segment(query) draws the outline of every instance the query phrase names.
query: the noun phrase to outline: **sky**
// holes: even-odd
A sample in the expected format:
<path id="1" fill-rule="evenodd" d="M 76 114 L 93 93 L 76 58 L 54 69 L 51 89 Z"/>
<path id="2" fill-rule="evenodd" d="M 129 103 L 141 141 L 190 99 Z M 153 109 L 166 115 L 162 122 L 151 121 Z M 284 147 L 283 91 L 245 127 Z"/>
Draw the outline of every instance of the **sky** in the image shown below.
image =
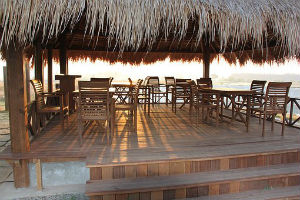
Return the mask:
<path id="1" fill-rule="evenodd" d="M 112 65 L 106 62 L 100 61 L 96 61 L 94 64 L 88 61 L 84 62 L 73 62 L 69 61 L 69 74 L 78 74 L 82 75 L 82 79 L 88 80 L 91 77 L 115 77 L 114 81 L 120 81 L 118 82 L 126 81 L 128 77 L 132 78 L 134 80 L 148 76 L 157 76 L 161 77 L 168 76 L 173 76 L 177 78 L 189 78 L 196 79 L 202 77 L 202 63 L 194 62 L 187 63 L 181 62 L 171 62 L 168 58 L 167 60 L 148 65 L 142 65 L 134 66 L 127 64 L 116 63 Z M 283 64 L 269 64 L 259 65 L 249 62 L 243 66 L 229 64 L 223 59 L 215 59 L 211 64 L 210 73 L 213 78 L 215 77 L 219 79 L 225 79 L 229 77 L 233 74 L 243 74 L 252 73 L 273 75 L 296 74 L 300 75 L 300 63 L 295 60 L 291 60 L 287 61 Z M 3 67 L 7 64 L 2 60 L 0 63 L 0 80 L 3 80 Z M 59 65 L 55 62 L 54 65 L 53 74 L 59 74 Z M 47 73 L 47 67 L 45 70 L 45 76 Z M 33 72 L 31 74 L 33 77 Z"/>

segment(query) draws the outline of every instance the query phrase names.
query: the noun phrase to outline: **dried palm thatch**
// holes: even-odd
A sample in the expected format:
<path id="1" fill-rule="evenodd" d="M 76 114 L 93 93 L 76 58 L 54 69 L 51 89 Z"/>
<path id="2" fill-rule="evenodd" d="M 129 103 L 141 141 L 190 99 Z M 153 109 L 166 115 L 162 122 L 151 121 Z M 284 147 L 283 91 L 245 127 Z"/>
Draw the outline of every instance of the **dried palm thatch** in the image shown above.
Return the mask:
<path id="1" fill-rule="evenodd" d="M 163 61 L 168 58 L 169 58 L 171 62 L 176 61 L 192 62 L 192 61 L 196 62 L 200 62 L 203 58 L 201 53 L 166 53 L 148 52 L 150 53 L 142 52 L 123 52 L 121 56 L 118 52 L 89 51 L 73 50 L 69 50 L 67 53 L 68 59 L 75 62 L 80 60 L 83 61 L 88 61 L 95 62 L 96 60 L 100 60 L 105 61 L 112 64 L 119 62 L 125 64 L 137 65 L 141 64 L 150 64 L 154 63 L 158 61 Z M 54 49 L 53 54 L 54 61 L 59 62 L 59 52 Z M 46 53 L 45 56 L 46 59 Z"/>
<path id="2" fill-rule="evenodd" d="M 276 38 L 276 44 L 285 57 L 300 56 L 300 0 L 253 0 L 249 1 L 241 0 L 2 0 L 0 4 L 0 19 L 2 34 L 0 41 L 0 47 L 7 46 L 11 41 L 16 40 L 24 45 L 32 44 L 39 35 L 45 43 L 50 39 L 56 38 L 67 29 L 72 30 L 81 17 L 86 17 L 85 30 L 86 34 L 98 36 L 103 35 L 107 36 L 109 43 L 116 40 L 117 51 L 138 51 L 141 46 L 146 45 L 149 52 L 154 42 L 162 35 L 167 39 L 170 35 L 176 40 L 183 40 L 187 33 L 189 20 L 197 21 L 197 29 L 195 29 L 196 46 L 199 44 L 204 34 L 209 35 L 210 42 L 214 42 L 217 36 L 221 52 L 228 48 L 235 49 L 242 49 L 246 42 L 251 41 L 252 48 L 263 50 L 267 48 L 267 40 Z"/>

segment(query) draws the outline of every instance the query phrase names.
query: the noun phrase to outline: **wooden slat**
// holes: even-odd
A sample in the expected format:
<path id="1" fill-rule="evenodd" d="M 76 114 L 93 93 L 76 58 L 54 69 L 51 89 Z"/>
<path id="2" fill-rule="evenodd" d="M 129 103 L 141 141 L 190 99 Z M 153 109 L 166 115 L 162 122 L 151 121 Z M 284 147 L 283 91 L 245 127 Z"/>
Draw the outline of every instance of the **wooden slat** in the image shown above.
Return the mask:
<path id="1" fill-rule="evenodd" d="M 213 196 L 202 197 L 201 200 L 241 200 L 239 199 L 246 200 L 250 200 L 259 199 L 264 200 L 285 199 L 293 199 L 295 200 L 300 198 L 300 186 L 295 186 L 291 187 L 279 188 L 267 190 L 254 190 L 246 192 L 235 194 L 227 194 L 223 195 Z M 199 200 L 199 198 L 189 198 L 191 199 L 186 199 L 189 200 Z"/>
<path id="2" fill-rule="evenodd" d="M 22 47 L 17 44 L 18 43 L 13 44 L 11 42 L 7 50 L 7 59 L 6 57 L 7 65 L 7 80 L 9 91 L 8 89 L 9 109 L 9 119 L 10 129 L 11 147 L 9 147 L 13 153 L 22 153 L 30 151 L 30 147 L 29 136 L 27 126 L 28 121 L 27 120 L 27 98 L 25 68 Z M 13 165 L 14 175 L 14 182 L 16 187 L 29 187 L 29 180 L 28 161 L 24 160 L 20 160 L 18 165 Z"/>
<path id="3" fill-rule="evenodd" d="M 163 176 L 140 178 L 134 180 L 134 182 L 130 179 L 122 179 L 102 181 L 91 181 L 86 187 L 86 194 L 90 196 L 114 193 L 116 194 L 127 193 L 154 191 L 161 191 L 163 190 L 180 188 L 182 186 L 186 187 L 193 186 L 209 185 L 213 185 L 212 187 L 210 186 L 210 193 L 216 193 L 218 186 L 214 185 L 228 182 L 235 181 L 248 180 L 242 183 L 248 188 L 240 186 L 240 190 L 243 191 L 243 190 L 256 189 L 264 184 L 258 181 L 260 180 L 290 176 L 300 176 L 300 171 L 299 164 L 286 164 L 284 165 L 278 165 L 274 166 L 253 168 L 222 171 L 188 174 L 183 175 Z M 187 191 L 187 197 L 188 195 L 188 189 Z"/>

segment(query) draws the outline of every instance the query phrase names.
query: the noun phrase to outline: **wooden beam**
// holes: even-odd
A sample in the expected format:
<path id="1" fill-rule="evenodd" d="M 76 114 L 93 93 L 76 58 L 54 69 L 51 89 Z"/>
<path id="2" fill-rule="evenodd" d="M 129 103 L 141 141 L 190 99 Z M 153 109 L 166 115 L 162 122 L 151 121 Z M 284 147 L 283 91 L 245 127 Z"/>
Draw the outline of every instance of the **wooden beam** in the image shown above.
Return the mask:
<path id="1" fill-rule="evenodd" d="M 52 60 L 53 54 L 52 47 L 49 47 L 48 50 L 48 92 L 52 92 L 53 90 L 53 64 Z"/>
<path id="2" fill-rule="evenodd" d="M 7 67 L 5 66 L 3 66 L 3 72 L 4 86 L 4 90 L 5 106 L 5 110 L 7 111 L 9 110 L 8 106 L 9 108 L 8 103 L 8 92 L 7 77 Z"/>
<path id="3" fill-rule="evenodd" d="M 43 189 L 42 178 L 42 171 L 41 160 L 39 159 L 34 159 L 33 162 L 35 163 L 36 171 L 37 184 L 37 188 L 38 190 L 42 190 Z"/>
<path id="4" fill-rule="evenodd" d="M 210 53 L 209 42 L 207 41 L 203 41 L 202 39 L 203 45 L 203 77 L 205 78 L 209 78 L 210 76 Z"/>
<path id="5" fill-rule="evenodd" d="M 25 64 L 26 80 L 26 84 L 27 96 L 27 104 L 31 103 L 30 102 L 30 70 L 29 61 L 27 61 L 23 64 Z"/>
<path id="6" fill-rule="evenodd" d="M 28 122 L 27 117 L 27 95 L 26 84 L 25 67 L 23 53 L 23 48 L 14 42 L 10 42 L 10 44 L 7 50 L 6 60 L 7 62 L 7 77 L 9 88 L 8 92 L 9 104 L 9 120 L 10 126 L 11 148 L 12 153 L 19 153 L 26 152 L 30 151 L 30 146 L 27 125 Z M 18 187 L 29 187 L 29 179 L 28 160 L 20 160 L 20 165 L 13 165 L 15 186 Z"/>
<path id="7" fill-rule="evenodd" d="M 44 69 L 42 65 L 43 60 L 42 59 L 42 51 L 41 42 L 39 41 L 38 40 L 35 44 L 35 79 L 40 80 L 44 86 Z"/>
<path id="8" fill-rule="evenodd" d="M 63 36 L 60 42 L 59 56 L 60 68 L 60 74 L 68 74 L 68 64 L 67 51 L 67 47 L 66 40 L 65 36 Z"/>

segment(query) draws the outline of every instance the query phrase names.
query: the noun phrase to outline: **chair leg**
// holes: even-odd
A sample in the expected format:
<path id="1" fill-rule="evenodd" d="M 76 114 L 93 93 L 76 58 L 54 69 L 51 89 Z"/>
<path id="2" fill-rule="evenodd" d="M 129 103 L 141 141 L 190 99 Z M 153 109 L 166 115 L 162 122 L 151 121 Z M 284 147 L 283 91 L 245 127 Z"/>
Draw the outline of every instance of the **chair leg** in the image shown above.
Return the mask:
<path id="1" fill-rule="evenodd" d="M 83 141 L 82 136 L 82 131 L 83 133 L 82 129 L 83 131 L 82 122 L 81 120 L 78 120 L 78 129 L 77 127 L 78 131 L 78 132 L 80 140 L 80 146 L 82 146 L 82 139 Z"/>
<path id="2" fill-rule="evenodd" d="M 104 124 L 105 130 L 107 137 L 107 145 L 110 145 L 111 140 L 110 135 L 111 137 L 110 133 L 109 122 L 107 119 Z"/>
<path id="3" fill-rule="evenodd" d="M 266 117 L 266 113 L 264 113 L 263 116 L 263 122 L 262 135 L 264 138 L 265 134 L 265 127 Z"/>
<path id="4" fill-rule="evenodd" d="M 286 113 L 281 114 L 283 115 L 282 128 L 281 136 L 284 136 L 285 124 L 286 117 Z"/>
<path id="5" fill-rule="evenodd" d="M 271 131 L 275 130 L 274 129 L 275 115 L 276 114 L 272 114 L 272 118 Z"/>
<path id="6" fill-rule="evenodd" d="M 217 105 L 216 110 L 216 124 L 218 127 L 219 123 L 219 107 Z"/>
<path id="7" fill-rule="evenodd" d="M 261 124 L 261 116 L 262 116 L 260 111 L 259 114 L 259 124 Z"/>
<path id="8" fill-rule="evenodd" d="M 62 128 L 62 130 L 63 132 L 65 128 L 64 125 L 64 110 L 61 110 L 60 113 L 60 120 Z"/>
<path id="9" fill-rule="evenodd" d="M 137 132 L 137 108 L 135 108 L 134 113 L 134 132 Z"/>

